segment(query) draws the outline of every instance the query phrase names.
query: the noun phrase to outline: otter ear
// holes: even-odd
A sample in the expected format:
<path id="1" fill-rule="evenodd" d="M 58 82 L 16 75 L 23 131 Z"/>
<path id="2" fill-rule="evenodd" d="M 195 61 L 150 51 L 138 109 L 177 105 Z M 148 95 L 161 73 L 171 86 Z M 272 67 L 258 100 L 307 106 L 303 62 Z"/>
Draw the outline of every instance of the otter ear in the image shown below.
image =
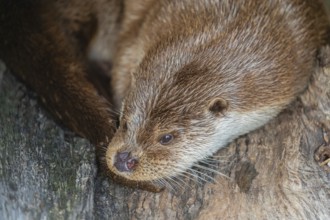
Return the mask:
<path id="1" fill-rule="evenodd" d="M 209 103 L 208 108 L 208 110 L 216 116 L 222 116 L 226 112 L 228 108 L 228 104 L 227 100 L 226 100 L 222 98 L 215 98 Z"/>

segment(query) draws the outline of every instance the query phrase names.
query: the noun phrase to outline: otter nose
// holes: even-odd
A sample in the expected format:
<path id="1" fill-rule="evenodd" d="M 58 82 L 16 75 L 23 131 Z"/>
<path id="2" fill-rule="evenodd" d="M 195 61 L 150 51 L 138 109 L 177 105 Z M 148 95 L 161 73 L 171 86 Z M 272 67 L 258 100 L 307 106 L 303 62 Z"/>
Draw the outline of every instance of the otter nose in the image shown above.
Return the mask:
<path id="1" fill-rule="evenodd" d="M 133 170 L 136 166 L 138 161 L 137 159 L 133 158 L 129 152 L 118 152 L 116 155 L 114 166 L 116 167 L 118 171 L 123 172 L 128 172 Z"/>

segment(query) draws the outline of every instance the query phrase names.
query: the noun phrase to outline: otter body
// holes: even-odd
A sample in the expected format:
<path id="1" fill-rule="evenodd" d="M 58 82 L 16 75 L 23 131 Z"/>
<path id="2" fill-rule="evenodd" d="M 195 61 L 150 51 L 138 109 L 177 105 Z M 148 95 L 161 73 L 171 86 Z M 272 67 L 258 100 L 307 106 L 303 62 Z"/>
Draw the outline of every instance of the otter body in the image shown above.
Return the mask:
<path id="1" fill-rule="evenodd" d="M 164 181 L 183 173 L 197 162 L 211 155 L 237 137 L 261 126 L 274 117 L 305 88 L 316 65 L 317 50 L 326 42 L 326 32 L 329 26 L 328 18 L 319 0 L 272 0 L 268 1 L 246 0 L 146 0 L 106 1 L 100 0 L 93 2 L 83 0 L 59 1 L 44 1 L 30 0 L 13 2 L 1 0 L 0 35 L 0 56 L 14 72 L 39 94 L 41 100 L 59 120 L 74 131 L 90 140 L 99 147 L 101 155 L 111 173 L 127 182 Z M 102 69 L 112 79 L 105 94 L 89 78 L 94 71 L 88 64 L 92 62 L 112 64 L 112 69 Z M 120 112 L 120 127 L 115 132 L 116 111 Z M 110 142 L 105 153 L 103 146 Z"/>
<path id="2" fill-rule="evenodd" d="M 170 181 L 171 177 L 182 174 L 197 162 L 211 155 L 237 137 L 263 125 L 275 116 L 305 88 L 315 65 L 317 49 L 324 43 L 327 19 L 321 5 L 315 1 L 286 1 L 274 0 L 270 1 L 238 0 L 215 1 L 211 0 L 197 1 L 186 0 L 178 1 L 174 0 L 152 1 L 144 1 L 145 7 L 141 8 L 134 6 L 123 20 L 125 27 L 119 35 L 119 48 L 115 59 L 113 73 L 114 80 L 112 85 L 117 106 L 121 105 L 120 126 L 108 147 L 106 158 L 109 169 L 128 179 L 140 181 L 158 180 L 158 182 Z M 140 5 L 142 3 L 134 0 L 134 4 Z"/>

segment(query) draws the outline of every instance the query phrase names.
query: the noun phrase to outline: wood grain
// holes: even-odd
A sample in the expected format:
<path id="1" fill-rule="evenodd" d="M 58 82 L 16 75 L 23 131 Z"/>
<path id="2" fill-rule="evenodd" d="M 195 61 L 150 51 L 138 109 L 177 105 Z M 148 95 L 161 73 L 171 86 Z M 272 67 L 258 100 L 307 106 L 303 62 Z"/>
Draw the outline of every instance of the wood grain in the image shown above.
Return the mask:
<path id="1" fill-rule="evenodd" d="M 276 118 L 262 128 L 238 139 L 217 154 L 217 169 L 229 177 L 228 179 L 217 174 L 207 173 L 215 179 L 206 183 L 200 179 L 209 179 L 201 174 L 199 179 L 181 180 L 182 187 L 157 193 L 153 193 L 132 189 L 117 185 L 102 175 L 97 175 L 94 149 L 88 142 L 57 126 L 37 102 L 35 96 L 6 71 L 2 63 L 0 70 L 0 181 L 0 219 L 165 219 L 330 219 L 330 174 L 328 169 L 319 165 L 322 153 L 319 148 L 330 150 L 330 47 L 322 50 L 321 68 L 316 71 L 307 90 L 290 106 Z"/>

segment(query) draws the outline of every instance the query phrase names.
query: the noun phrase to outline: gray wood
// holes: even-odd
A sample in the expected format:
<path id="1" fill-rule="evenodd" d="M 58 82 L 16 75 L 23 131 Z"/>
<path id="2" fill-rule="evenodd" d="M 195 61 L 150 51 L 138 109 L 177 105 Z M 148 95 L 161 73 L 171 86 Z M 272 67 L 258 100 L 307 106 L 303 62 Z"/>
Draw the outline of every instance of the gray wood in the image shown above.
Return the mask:
<path id="1" fill-rule="evenodd" d="M 262 128 L 236 140 L 226 148 L 217 153 L 217 161 L 213 165 L 228 178 L 211 172 L 198 175 L 197 170 L 193 179 L 178 180 L 180 186 L 173 189 L 168 189 L 158 194 L 126 188 L 113 183 L 105 177 L 97 174 L 94 149 L 86 140 L 79 138 L 57 126 L 37 102 L 35 95 L 28 90 L 0 65 L 0 211 L 0 219 L 330 219 L 330 178 L 329 169 L 315 161 L 315 157 L 323 154 L 318 151 L 320 146 L 330 151 L 330 47 L 323 50 L 323 67 L 317 70 L 307 90 L 291 105 L 276 118 Z"/>
<path id="2" fill-rule="evenodd" d="M 87 141 L 80 138 L 76 138 L 61 129 L 51 120 L 47 117 L 45 111 L 41 109 L 32 93 L 27 91 L 25 87 L 16 81 L 14 77 L 5 72 L 2 65 L 0 88 L 0 165 L 0 219 L 92 219 L 94 205 L 93 201 L 94 179 L 96 172 L 94 149 Z"/>

